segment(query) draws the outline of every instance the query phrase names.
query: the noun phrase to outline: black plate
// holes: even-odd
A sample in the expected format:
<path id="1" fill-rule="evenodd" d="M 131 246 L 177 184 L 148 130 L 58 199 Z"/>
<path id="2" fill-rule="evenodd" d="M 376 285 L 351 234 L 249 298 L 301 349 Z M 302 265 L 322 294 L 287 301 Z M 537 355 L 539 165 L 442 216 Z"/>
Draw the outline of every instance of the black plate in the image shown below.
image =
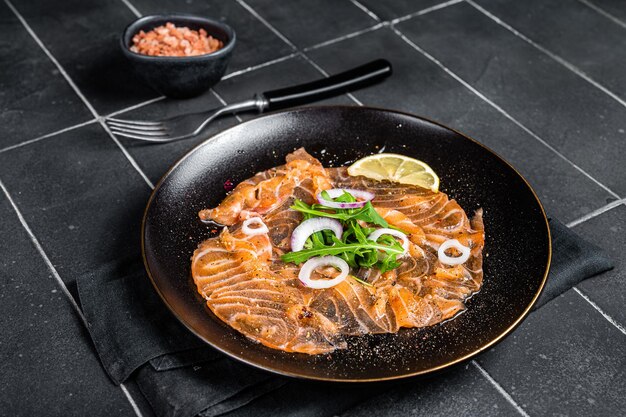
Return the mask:
<path id="1" fill-rule="evenodd" d="M 142 242 L 145 265 L 153 284 L 168 307 L 184 325 L 204 341 L 228 355 L 254 366 L 280 374 L 310 379 L 357 382 L 386 380 L 427 373 L 465 360 L 490 347 L 507 335 L 525 318 L 543 288 L 551 260 L 551 242 L 547 220 L 539 200 L 527 182 L 503 159 L 479 143 L 442 125 L 407 114 L 386 110 L 358 107 L 311 107 L 264 116 L 224 131 L 195 148 L 175 164 L 159 182 L 149 200 L 143 221 Z M 199 242 L 209 235 L 211 227 L 202 224 L 196 215 L 199 210 L 217 205 L 226 195 L 224 184 L 227 180 L 237 183 L 258 172 L 284 163 L 285 154 L 303 146 L 326 166 L 340 166 L 379 151 L 399 153 L 425 161 L 440 175 L 442 190 L 457 200 L 468 213 L 479 207 L 483 207 L 486 233 L 483 289 L 467 302 L 467 310 L 452 320 L 425 329 L 402 329 L 396 334 L 356 337 L 349 339 L 349 348 L 329 355 L 313 356 L 276 351 L 250 341 L 212 315 L 196 291 L 190 276 L 190 257 Z"/>

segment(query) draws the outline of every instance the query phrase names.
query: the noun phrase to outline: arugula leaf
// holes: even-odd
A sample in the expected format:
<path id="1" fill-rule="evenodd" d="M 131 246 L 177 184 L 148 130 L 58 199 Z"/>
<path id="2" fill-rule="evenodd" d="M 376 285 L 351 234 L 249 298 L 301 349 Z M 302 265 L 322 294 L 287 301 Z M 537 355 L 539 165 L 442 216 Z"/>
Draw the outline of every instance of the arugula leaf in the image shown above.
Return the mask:
<path id="1" fill-rule="evenodd" d="M 325 217 L 337 219 L 343 221 L 347 221 L 351 219 L 360 220 L 383 227 L 389 227 L 389 224 L 376 211 L 370 202 L 367 202 L 365 206 L 359 209 L 352 209 L 353 212 L 349 212 L 351 209 L 336 209 L 318 204 L 310 206 L 300 200 L 298 200 L 289 208 L 303 213 L 311 217 Z M 329 210 L 333 210 L 335 212 L 323 211 L 320 209 Z"/>
<path id="2" fill-rule="evenodd" d="M 362 284 L 366 286 L 373 287 L 373 285 L 353 275 L 350 275 L 353 279 Z"/>
<path id="3" fill-rule="evenodd" d="M 304 249 L 299 251 L 286 253 L 280 258 L 285 262 L 292 262 L 298 264 L 307 261 L 310 257 L 329 255 L 338 255 L 344 252 L 353 252 L 357 255 L 361 255 L 370 249 L 388 252 L 394 254 L 402 254 L 403 249 L 379 244 L 369 240 L 370 243 L 363 244 L 359 243 L 345 243 L 338 241 L 332 246 L 326 246 L 309 249 Z"/>
<path id="4" fill-rule="evenodd" d="M 372 223 L 379 226 L 387 228 L 389 225 L 385 219 L 381 216 L 376 211 L 372 205 L 371 202 L 367 202 L 367 203 L 354 218 L 358 220 L 362 220 L 369 223 Z"/>
<path id="5" fill-rule="evenodd" d="M 351 268 L 377 268 L 383 273 L 396 268 L 402 264 L 396 257 L 404 252 L 401 245 L 394 237 L 387 235 L 381 235 L 376 243 L 366 238 L 378 227 L 388 227 L 399 230 L 397 227 L 391 226 L 376 211 L 371 202 L 367 202 L 363 207 L 354 209 L 342 209 L 329 207 L 322 204 L 315 204 L 309 205 L 296 198 L 291 208 L 302 213 L 304 220 L 316 217 L 325 217 L 339 220 L 345 228 L 340 240 L 329 229 L 312 234 L 306 242 L 303 250 L 284 254 L 281 258 L 284 262 L 291 262 L 299 264 L 313 257 L 328 255 L 338 256 L 345 260 Z M 322 197 L 328 201 L 343 202 L 356 202 L 356 198 L 347 192 L 334 199 L 330 198 L 327 191 L 322 191 Z M 362 280 L 354 278 L 365 285 L 371 285 Z"/>

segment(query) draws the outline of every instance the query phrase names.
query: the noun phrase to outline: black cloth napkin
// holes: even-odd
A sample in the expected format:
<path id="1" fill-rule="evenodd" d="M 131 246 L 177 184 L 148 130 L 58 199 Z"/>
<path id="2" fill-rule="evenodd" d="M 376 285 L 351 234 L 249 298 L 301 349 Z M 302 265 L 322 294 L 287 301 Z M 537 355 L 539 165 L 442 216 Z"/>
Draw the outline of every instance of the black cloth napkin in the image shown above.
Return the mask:
<path id="1" fill-rule="evenodd" d="M 182 326 L 162 303 L 145 274 L 142 264 L 137 259 L 126 259 L 103 267 L 77 280 L 79 296 L 91 336 L 104 367 L 114 382 L 120 383 L 132 376 L 158 416 L 212 417 L 236 410 L 235 414 L 245 416 L 263 415 L 267 412 L 303 416 L 320 416 L 333 414 L 361 401 L 374 393 L 374 389 L 367 386 L 331 388 L 322 385 L 290 380 L 251 368 L 227 357 L 205 345 Z M 612 268 L 612 263 L 602 250 L 581 238 L 557 220 L 551 219 L 550 224 L 553 242 L 553 259 L 549 277 L 544 290 L 536 305 L 536 309 L 587 278 Z M 247 407 L 243 406 L 262 396 L 264 397 Z"/>

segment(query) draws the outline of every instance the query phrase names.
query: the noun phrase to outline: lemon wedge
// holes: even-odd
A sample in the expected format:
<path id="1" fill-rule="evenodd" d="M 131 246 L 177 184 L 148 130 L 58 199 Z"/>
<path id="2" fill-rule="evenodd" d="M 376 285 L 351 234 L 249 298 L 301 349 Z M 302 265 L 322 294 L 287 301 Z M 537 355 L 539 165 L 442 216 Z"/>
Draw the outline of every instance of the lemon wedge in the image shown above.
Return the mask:
<path id="1" fill-rule="evenodd" d="M 439 178 L 432 168 L 422 161 L 402 155 L 389 153 L 382 153 L 365 157 L 353 163 L 348 169 L 348 174 L 352 176 L 364 176 L 368 178 L 381 181 L 386 180 L 403 184 L 415 185 L 432 190 L 434 192 L 438 192 L 439 184 Z"/>

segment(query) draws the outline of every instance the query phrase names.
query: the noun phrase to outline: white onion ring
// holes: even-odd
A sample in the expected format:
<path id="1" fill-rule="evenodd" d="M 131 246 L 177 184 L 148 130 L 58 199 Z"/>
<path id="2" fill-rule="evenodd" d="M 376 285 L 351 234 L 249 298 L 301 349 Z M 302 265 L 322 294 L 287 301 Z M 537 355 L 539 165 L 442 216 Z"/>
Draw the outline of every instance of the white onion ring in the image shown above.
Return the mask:
<path id="1" fill-rule="evenodd" d="M 470 255 L 470 248 L 463 245 L 456 239 L 449 239 L 440 245 L 438 252 L 438 257 L 440 262 L 447 265 L 457 265 L 462 264 L 468 260 Z M 451 257 L 446 254 L 445 251 L 450 248 L 454 248 L 460 251 L 461 255 L 457 257 Z"/>
<path id="2" fill-rule="evenodd" d="M 386 228 L 382 228 L 376 230 L 366 237 L 368 239 L 376 242 L 379 237 L 385 234 L 400 238 L 402 241 L 403 255 L 407 253 L 409 248 L 409 241 L 407 237 L 404 233 L 394 229 Z"/>
<path id="3" fill-rule="evenodd" d="M 314 218 L 306 220 L 296 227 L 292 233 L 291 242 L 291 251 L 296 252 L 302 250 L 306 241 L 312 234 L 322 230 L 331 230 L 339 240 L 341 239 L 343 232 L 343 228 L 341 224 L 338 220 L 329 218 L 321 218 Z"/>
<path id="4" fill-rule="evenodd" d="M 259 235 L 268 233 L 269 231 L 268 227 L 265 224 L 260 217 L 252 217 L 252 218 L 245 220 L 242 225 L 242 230 L 244 234 L 251 236 Z M 259 227 L 251 228 L 250 226 L 251 224 L 255 224 Z"/>
<path id="5" fill-rule="evenodd" d="M 302 265 L 298 277 L 301 282 L 307 287 L 315 289 L 321 289 L 330 288 L 339 284 L 345 280 L 349 273 L 349 266 L 346 261 L 336 256 L 324 256 L 311 258 Z M 332 279 L 312 279 L 311 276 L 316 268 L 321 266 L 332 266 L 337 267 L 341 271 L 339 275 Z"/>
<path id="6" fill-rule="evenodd" d="M 332 208 L 347 209 L 363 207 L 369 201 L 373 200 L 375 196 L 373 193 L 367 191 L 354 189 L 346 189 L 336 188 L 334 189 L 326 190 L 330 198 L 334 199 L 341 196 L 346 192 L 350 193 L 353 197 L 362 199 L 361 201 L 353 202 L 338 202 L 327 200 L 323 197 L 321 192 L 317 195 L 317 199 L 320 204 Z"/>

